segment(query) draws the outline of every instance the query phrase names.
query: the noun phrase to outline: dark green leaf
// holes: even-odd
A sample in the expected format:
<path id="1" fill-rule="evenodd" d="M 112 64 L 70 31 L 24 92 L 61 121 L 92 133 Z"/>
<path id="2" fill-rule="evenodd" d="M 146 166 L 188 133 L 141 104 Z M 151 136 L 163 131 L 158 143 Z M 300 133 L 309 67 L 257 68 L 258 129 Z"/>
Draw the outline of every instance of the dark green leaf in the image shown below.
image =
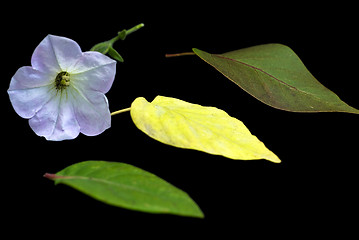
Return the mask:
<path id="1" fill-rule="evenodd" d="M 114 206 L 151 213 L 157 213 L 172 214 L 191 217 L 203 218 L 204 216 L 197 204 L 184 192 L 151 173 L 125 163 L 100 161 L 85 161 L 70 166 L 55 174 L 45 174 L 45 177 L 54 180 L 56 184 L 62 183 L 72 187 L 98 200 Z"/>
<path id="2" fill-rule="evenodd" d="M 359 110 L 356 109 L 343 102 L 337 95 L 322 85 L 307 69 L 299 58 L 289 47 L 279 44 L 266 44 L 238 50 L 221 54 L 212 54 L 196 49 L 192 49 L 197 55 L 247 92 L 259 100 L 273 107 L 284 110 L 298 112 L 346 112 L 359 114 Z"/>

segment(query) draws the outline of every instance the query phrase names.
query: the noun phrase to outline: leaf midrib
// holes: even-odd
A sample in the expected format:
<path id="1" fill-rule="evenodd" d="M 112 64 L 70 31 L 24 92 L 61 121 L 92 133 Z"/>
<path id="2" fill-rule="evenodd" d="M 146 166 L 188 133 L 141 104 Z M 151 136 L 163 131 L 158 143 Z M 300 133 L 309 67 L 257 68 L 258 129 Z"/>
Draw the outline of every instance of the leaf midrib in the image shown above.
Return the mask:
<path id="1" fill-rule="evenodd" d="M 235 59 L 226 57 L 222 55 L 212 54 L 214 56 L 231 61 L 238 63 L 251 68 L 253 69 L 261 72 L 278 82 L 287 86 L 292 89 L 301 93 L 305 95 L 307 95 L 315 99 L 320 102 L 325 103 L 334 107 L 336 106 L 336 105 L 329 101 L 324 100 L 316 95 L 309 92 L 304 91 L 293 86 L 277 78 L 260 68 L 254 66 Z M 327 89 L 327 90 L 331 92 L 331 90 Z"/>
<path id="2" fill-rule="evenodd" d="M 227 139 L 229 142 L 233 142 L 236 144 L 238 143 L 231 138 L 230 138 L 225 135 L 221 134 L 222 132 L 221 133 L 220 129 L 214 128 L 216 130 L 212 130 L 214 129 L 207 126 L 209 125 L 204 124 L 199 120 L 196 118 L 190 118 L 184 114 L 179 111 L 176 111 L 166 106 L 159 106 L 168 110 L 166 111 L 173 113 L 171 114 L 176 114 L 180 116 L 188 122 L 192 122 L 194 124 L 199 125 L 203 128 L 208 129 L 208 130 L 221 138 Z M 197 136 L 199 131 L 195 128 L 192 128 L 192 129 L 196 132 Z M 222 118 L 224 116 L 219 115 L 215 115 Z M 204 149 L 208 149 L 202 144 L 200 145 L 202 145 Z M 233 118 L 234 117 L 232 117 L 228 115 L 229 118 Z M 161 121 L 162 127 L 163 125 L 163 121 Z M 234 118 L 234 119 L 238 121 L 240 120 L 238 120 Z M 187 124 L 190 126 L 191 126 L 191 124 Z M 254 135 L 250 133 L 252 136 Z"/>
<path id="3" fill-rule="evenodd" d="M 57 180 L 65 180 L 65 184 L 66 182 L 66 180 L 73 180 L 71 179 L 78 180 L 82 180 L 93 181 L 102 183 L 116 186 L 120 188 L 124 188 L 132 190 L 154 196 L 158 196 L 156 194 L 152 194 L 152 193 L 132 186 L 116 182 L 112 182 L 108 180 L 103 179 L 94 177 L 78 176 L 61 176 L 59 174 Z M 127 175 L 125 176 L 132 175 L 139 175 L 137 174 L 120 174 L 123 175 Z M 142 175 L 139 176 L 143 177 Z M 160 197 L 159 195 L 158 197 Z"/>
<path id="4" fill-rule="evenodd" d="M 226 57 L 222 55 L 220 55 L 214 54 L 214 56 L 238 63 L 244 65 L 253 69 L 261 72 L 265 74 L 271 78 L 272 78 L 277 81 L 295 90 L 302 92 L 306 94 L 310 94 L 308 93 L 303 91 L 281 80 L 275 77 L 262 69 L 249 64 L 243 62 L 235 59 Z M 310 95 L 312 95 L 311 93 Z"/>

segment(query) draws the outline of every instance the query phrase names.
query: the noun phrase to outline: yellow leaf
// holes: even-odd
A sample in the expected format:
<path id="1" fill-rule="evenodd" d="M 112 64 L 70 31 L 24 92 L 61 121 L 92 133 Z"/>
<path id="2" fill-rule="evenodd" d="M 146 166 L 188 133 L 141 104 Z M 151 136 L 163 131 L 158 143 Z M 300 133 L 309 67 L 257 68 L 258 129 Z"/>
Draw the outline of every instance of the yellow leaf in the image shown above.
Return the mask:
<path id="1" fill-rule="evenodd" d="M 263 143 L 256 137 L 252 135 L 245 125 L 239 120 L 229 116 L 225 111 L 212 107 L 204 107 L 200 105 L 189 103 L 178 99 L 160 96 L 157 96 L 150 104 L 144 97 L 139 97 L 134 100 L 131 106 L 131 116 L 136 126 L 142 131 L 151 137 L 163 143 L 171 145 L 180 148 L 193 149 L 216 155 L 221 155 L 231 159 L 246 160 L 265 159 L 277 163 L 282 162 L 274 153 L 267 149 Z"/>

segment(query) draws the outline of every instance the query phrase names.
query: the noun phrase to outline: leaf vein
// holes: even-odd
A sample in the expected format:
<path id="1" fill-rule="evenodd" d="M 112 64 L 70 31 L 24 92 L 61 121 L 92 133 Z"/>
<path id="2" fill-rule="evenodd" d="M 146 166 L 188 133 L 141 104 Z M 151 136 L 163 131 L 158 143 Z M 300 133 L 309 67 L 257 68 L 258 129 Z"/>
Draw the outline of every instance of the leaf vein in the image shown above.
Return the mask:
<path id="1" fill-rule="evenodd" d="M 142 189 L 132 186 L 118 182 L 111 181 L 104 179 L 94 177 L 86 176 L 58 176 L 62 178 L 58 178 L 60 181 L 60 179 L 67 180 L 72 180 L 72 179 L 76 180 L 80 180 L 93 181 L 110 185 L 116 186 L 116 187 L 128 189 L 143 193 L 147 194 L 148 195 L 156 195 L 154 196 L 159 197 L 158 195 L 154 194 L 149 191 L 146 191 Z M 117 176 L 121 175 L 124 176 L 135 175 L 139 175 L 137 174 L 118 174 L 120 175 L 115 175 Z M 138 176 L 145 177 L 141 175 L 140 175 Z M 160 197 L 160 198 L 165 199 L 165 198 Z M 116 177 L 114 176 L 113 176 L 111 177 Z"/>
<path id="2" fill-rule="evenodd" d="M 230 58 L 220 55 L 214 55 L 220 58 L 222 58 L 228 60 L 233 61 L 246 66 L 251 68 L 257 71 L 259 71 L 267 75 L 277 81 L 295 90 L 302 92 L 301 90 L 279 79 L 268 73 L 262 69 L 249 64 L 243 62 L 235 59 Z M 305 92 L 304 92 L 304 93 L 308 94 Z"/>

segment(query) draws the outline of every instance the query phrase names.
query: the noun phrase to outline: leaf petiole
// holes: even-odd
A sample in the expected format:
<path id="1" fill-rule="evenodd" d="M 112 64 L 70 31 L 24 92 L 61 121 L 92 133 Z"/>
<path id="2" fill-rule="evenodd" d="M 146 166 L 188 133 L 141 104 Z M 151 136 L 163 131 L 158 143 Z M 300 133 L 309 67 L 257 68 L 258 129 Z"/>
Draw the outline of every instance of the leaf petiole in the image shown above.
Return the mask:
<path id="1" fill-rule="evenodd" d="M 61 176 L 54 174 L 48 173 L 46 173 L 42 176 L 51 180 L 62 179 L 68 179 L 72 177 L 65 176 Z"/>
<path id="2" fill-rule="evenodd" d="M 132 110 L 131 109 L 131 107 L 123 109 L 116 111 L 112 112 L 111 115 L 112 116 L 125 112 Z"/>
<path id="3" fill-rule="evenodd" d="M 168 54 L 165 54 L 165 56 L 166 58 L 175 57 L 183 56 L 196 55 L 194 52 L 185 52 L 183 53 Z"/>

